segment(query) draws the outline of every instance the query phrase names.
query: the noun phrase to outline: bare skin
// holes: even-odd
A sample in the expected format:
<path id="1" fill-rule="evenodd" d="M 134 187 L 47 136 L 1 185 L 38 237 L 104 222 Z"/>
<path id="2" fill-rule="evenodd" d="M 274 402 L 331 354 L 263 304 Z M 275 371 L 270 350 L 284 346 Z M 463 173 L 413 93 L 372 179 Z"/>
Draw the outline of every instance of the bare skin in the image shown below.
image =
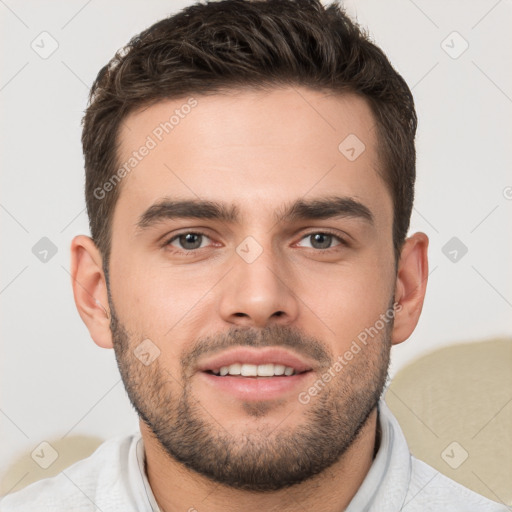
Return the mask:
<path id="1" fill-rule="evenodd" d="M 426 234 L 416 232 L 405 241 L 396 274 L 392 238 L 393 200 L 382 177 L 373 116 L 365 101 L 353 95 L 336 96 L 302 88 L 282 88 L 265 92 L 243 91 L 196 98 L 197 104 L 137 165 L 123 180 L 112 224 L 112 247 L 109 265 L 112 300 L 118 317 L 136 340 L 151 339 L 160 351 L 157 365 L 172 376 L 166 384 L 170 393 L 179 393 L 183 387 L 181 359 L 199 338 L 217 335 L 235 326 L 261 329 L 271 325 L 290 326 L 316 338 L 333 358 L 344 355 L 360 332 L 375 323 L 393 301 L 398 305 L 388 343 L 399 344 L 412 334 L 421 313 L 428 275 Z M 376 442 L 377 413 L 374 408 L 355 440 L 340 458 L 321 473 L 294 486 L 268 492 L 255 492 L 219 484 L 189 469 L 169 455 L 144 421 L 140 425 L 146 451 L 148 478 L 159 505 L 166 512 L 182 510 L 315 510 L 328 512 L 343 510 L 354 496 L 372 464 Z M 199 371 L 191 372 L 188 383 L 193 396 L 204 408 L 201 419 L 215 432 L 227 431 L 236 441 L 265 432 L 291 433 L 308 422 L 307 410 L 318 402 L 315 396 L 308 405 L 298 403 L 297 394 L 312 385 L 324 371 L 311 360 L 311 368 L 298 387 L 289 387 L 277 398 L 253 397 L 250 404 L 229 392 L 222 393 Z M 79 312 L 96 344 L 106 348 L 113 348 L 106 283 L 99 251 L 89 237 L 79 235 L 72 242 L 72 269 L 74 296 Z M 179 217 L 162 219 L 143 228 L 136 226 L 144 212 L 165 198 L 175 200 L 210 200 L 236 207 L 238 216 L 232 219 Z M 127 117 L 120 135 L 120 162 L 125 162 L 173 111 L 186 103 L 186 99 L 161 102 Z M 319 200 L 335 196 L 359 202 L 371 213 L 371 220 L 357 213 L 326 218 L 274 218 L 297 200 Z M 351 133 L 364 142 L 365 150 L 352 162 L 337 147 Z M 380 347 L 370 344 L 350 364 L 354 369 L 365 364 L 378 368 Z M 200 249 L 186 250 L 173 235 L 203 232 Z M 331 248 L 313 246 L 311 235 L 317 233 L 333 235 Z M 241 247 L 250 255 L 262 252 L 249 263 L 236 249 Z M 365 379 L 349 384 L 354 393 L 365 387 Z"/>

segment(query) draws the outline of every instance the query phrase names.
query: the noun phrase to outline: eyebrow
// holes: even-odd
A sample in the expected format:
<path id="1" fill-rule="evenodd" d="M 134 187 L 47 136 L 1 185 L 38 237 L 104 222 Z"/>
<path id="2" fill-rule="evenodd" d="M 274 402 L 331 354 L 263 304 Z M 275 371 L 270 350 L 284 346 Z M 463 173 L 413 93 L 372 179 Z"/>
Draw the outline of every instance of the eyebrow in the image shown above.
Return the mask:
<path id="1" fill-rule="evenodd" d="M 181 218 L 218 220 L 230 223 L 240 222 L 241 218 L 240 209 L 235 205 L 227 205 L 220 202 L 196 199 L 190 200 L 175 200 L 164 198 L 148 208 L 139 218 L 136 225 L 139 230 L 144 230 L 162 221 Z M 350 197 L 331 196 L 309 200 L 300 199 L 274 212 L 275 222 L 291 222 L 301 220 L 305 220 L 337 218 L 358 218 L 373 225 L 374 217 L 369 208 L 362 203 Z"/>
<path id="2" fill-rule="evenodd" d="M 137 229 L 145 229 L 164 220 L 180 218 L 203 219 L 221 220 L 227 222 L 236 222 L 240 215 L 237 207 L 233 205 L 230 207 L 218 202 L 203 200 L 174 200 L 166 198 L 149 207 L 139 218 L 137 225 Z"/>
<path id="3" fill-rule="evenodd" d="M 278 222 L 286 221 L 290 222 L 298 220 L 327 219 L 332 218 L 358 218 L 367 222 L 373 225 L 374 221 L 374 217 L 369 208 L 359 201 L 349 197 L 332 196 L 328 197 L 309 200 L 299 199 L 281 211 L 276 212 L 275 217 Z"/>

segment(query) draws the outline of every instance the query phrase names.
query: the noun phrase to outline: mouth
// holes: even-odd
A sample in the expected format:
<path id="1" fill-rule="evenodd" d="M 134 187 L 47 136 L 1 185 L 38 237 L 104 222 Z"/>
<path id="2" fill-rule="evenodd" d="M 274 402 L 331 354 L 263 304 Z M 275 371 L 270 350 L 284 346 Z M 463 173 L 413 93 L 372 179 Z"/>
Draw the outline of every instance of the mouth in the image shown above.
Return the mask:
<path id="1" fill-rule="evenodd" d="M 313 364 L 289 351 L 275 347 L 269 347 L 262 349 L 257 349 L 250 347 L 243 347 L 231 350 L 208 359 L 199 365 L 197 373 L 204 383 L 217 391 L 245 401 L 258 401 L 275 399 L 298 390 L 299 385 L 303 385 L 307 376 L 313 372 Z"/>

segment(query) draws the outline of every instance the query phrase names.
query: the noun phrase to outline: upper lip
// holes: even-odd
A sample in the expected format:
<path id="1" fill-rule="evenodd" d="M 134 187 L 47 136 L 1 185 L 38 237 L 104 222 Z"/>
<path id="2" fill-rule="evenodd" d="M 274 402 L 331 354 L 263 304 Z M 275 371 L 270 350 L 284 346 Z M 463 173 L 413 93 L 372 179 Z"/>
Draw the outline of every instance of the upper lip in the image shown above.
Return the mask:
<path id="1" fill-rule="evenodd" d="M 208 371 L 217 370 L 222 367 L 237 363 L 259 365 L 272 363 L 276 364 L 280 364 L 294 369 L 296 373 L 312 370 L 312 365 L 307 361 L 295 354 L 287 350 L 277 347 L 254 348 L 250 347 L 238 347 L 236 348 L 227 350 L 206 359 L 198 364 L 198 371 Z"/>

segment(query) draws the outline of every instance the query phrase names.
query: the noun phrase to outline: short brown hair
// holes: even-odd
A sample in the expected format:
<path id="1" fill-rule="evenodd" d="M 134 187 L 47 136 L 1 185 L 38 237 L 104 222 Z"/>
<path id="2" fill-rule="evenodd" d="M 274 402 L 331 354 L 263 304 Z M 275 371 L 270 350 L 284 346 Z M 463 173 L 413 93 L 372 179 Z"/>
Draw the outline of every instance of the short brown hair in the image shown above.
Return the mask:
<path id="1" fill-rule="evenodd" d="M 305 86 L 315 90 L 356 93 L 368 100 L 377 124 L 379 153 L 383 166 L 383 176 L 391 194 L 394 206 L 393 239 L 396 263 L 408 230 L 414 195 L 415 169 L 415 136 L 417 121 L 412 94 L 404 80 L 393 68 L 384 54 L 346 14 L 337 3 L 324 7 L 319 0 L 223 0 L 189 6 L 178 13 L 160 21 L 136 36 L 101 69 L 91 89 L 88 107 L 84 116 L 82 140 L 86 175 L 86 201 L 92 237 L 107 263 L 110 251 L 112 218 L 120 187 L 116 187 L 99 199 L 97 192 L 118 169 L 119 126 L 127 115 L 136 109 L 164 99 L 172 99 L 194 94 L 212 94 L 223 90 L 249 87 L 266 88 L 287 85 Z"/>

